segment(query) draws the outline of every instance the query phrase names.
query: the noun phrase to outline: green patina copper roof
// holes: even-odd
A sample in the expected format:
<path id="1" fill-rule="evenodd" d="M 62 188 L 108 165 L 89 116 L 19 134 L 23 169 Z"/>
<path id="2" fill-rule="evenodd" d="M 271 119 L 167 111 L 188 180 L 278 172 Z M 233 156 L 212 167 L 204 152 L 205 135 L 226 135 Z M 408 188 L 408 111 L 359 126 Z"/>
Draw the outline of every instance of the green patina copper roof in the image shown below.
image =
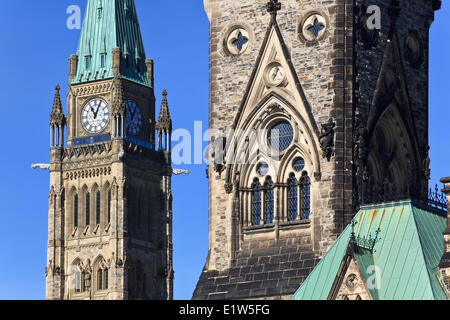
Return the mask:
<path id="1" fill-rule="evenodd" d="M 374 265 L 380 268 L 380 285 L 378 289 L 369 289 L 374 300 L 447 300 L 448 296 L 440 281 L 438 266 L 444 251 L 443 233 L 447 223 L 445 216 L 426 207 L 412 202 L 401 202 L 361 208 L 363 209 L 355 216 L 355 235 L 364 238 L 376 238 L 376 230 L 381 230 L 373 249 L 359 247 L 358 251 L 354 256 L 360 270 L 367 283 L 371 274 L 367 272 L 369 267 Z M 294 296 L 292 300 L 327 300 L 342 261 L 346 254 L 353 227 L 349 225 L 305 281 Z"/>
<path id="2" fill-rule="evenodd" d="M 145 63 L 145 53 L 135 7 L 134 0 L 88 0 L 87 6 L 77 53 L 78 57 L 78 64 L 77 73 L 72 82 L 74 84 L 82 83 L 113 78 L 112 63 L 112 49 L 119 48 L 122 54 L 122 59 L 120 72 L 123 78 L 146 86 L 150 86 Z M 90 57 L 90 66 L 86 65 L 86 57 Z M 102 68 L 102 54 L 104 54 L 104 65 Z M 129 63 L 127 68 L 126 61 L 127 55 Z"/>

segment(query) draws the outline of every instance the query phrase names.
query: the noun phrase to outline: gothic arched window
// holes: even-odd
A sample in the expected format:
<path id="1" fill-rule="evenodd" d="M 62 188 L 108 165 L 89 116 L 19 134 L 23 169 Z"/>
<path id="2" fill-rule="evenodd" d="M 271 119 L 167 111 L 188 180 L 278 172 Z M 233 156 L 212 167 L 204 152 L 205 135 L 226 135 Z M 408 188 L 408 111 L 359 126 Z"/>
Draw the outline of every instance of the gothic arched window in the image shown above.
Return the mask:
<path id="1" fill-rule="evenodd" d="M 76 194 L 74 195 L 73 204 L 73 218 L 74 228 L 77 228 L 78 226 L 78 203 L 79 199 L 78 198 L 78 194 Z"/>
<path id="2" fill-rule="evenodd" d="M 310 189 L 311 181 L 307 173 L 305 172 L 304 172 L 300 180 L 300 187 L 301 203 L 300 207 L 301 211 L 301 219 L 309 219 L 310 215 Z"/>
<path id="3" fill-rule="evenodd" d="M 99 267 L 99 268 L 97 271 L 97 290 L 100 291 L 108 289 L 108 283 L 109 279 L 108 278 L 109 274 L 109 270 L 105 267 Z"/>
<path id="4" fill-rule="evenodd" d="M 81 283 L 81 273 L 79 269 L 77 267 L 75 274 L 75 292 L 80 294 L 82 286 Z"/>
<path id="5" fill-rule="evenodd" d="M 97 290 L 103 290 L 103 270 L 101 269 L 100 268 L 97 272 Z"/>
<path id="6" fill-rule="evenodd" d="M 83 271 L 81 274 L 81 292 L 85 292 L 86 290 L 86 273 Z"/>
<path id="7" fill-rule="evenodd" d="M 255 179 L 252 188 L 252 225 L 260 225 L 261 221 L 261 185 L 258 179 Z"/>
<path id="8" fill-rule="evenodd" d="M 264 223 L 267 224 L 272 224 L 274 219 L 274 195 L 273 182 L 271 178 L 272 177 L 268 177 L 265 184 L 264 185 Z"/>
<path id="9" fill-rule="evenodd" d="M 298 216 L 298 185 L 297 180 L 294 174 L 291 174 L 289 179 L 288 182 L 288 198 L 287 196 L 288 202 L 287 204 L 288 208 L 288 221 L 296 221 Z"/>
<path id="10" fill-rule="evenodd" d="M 100 225 L 101 219 L 101 195 L 100 191 L 97 191 L 96 196 L 96 224 L 99 225 Z"/>
<path id="11" fill-rule="evenodd" d="M 108 225 L 111 221 L 111 190 L 108 191 L 107 204 L 108 211 L 107 213 L 107 217 Z"/>
<path id="12" fill-rule="evenodd" d="M 86 195 L 85 202 L 86 224 L 86 226 L 89 226 L 90 224 L 90 195 L 89 191 Z"/>
<path id="13" fill-rule="evenodd" d="M 104 269 L 104 290 L 108 289 L 109 285 L 109 271 L 108 269 Z"/>

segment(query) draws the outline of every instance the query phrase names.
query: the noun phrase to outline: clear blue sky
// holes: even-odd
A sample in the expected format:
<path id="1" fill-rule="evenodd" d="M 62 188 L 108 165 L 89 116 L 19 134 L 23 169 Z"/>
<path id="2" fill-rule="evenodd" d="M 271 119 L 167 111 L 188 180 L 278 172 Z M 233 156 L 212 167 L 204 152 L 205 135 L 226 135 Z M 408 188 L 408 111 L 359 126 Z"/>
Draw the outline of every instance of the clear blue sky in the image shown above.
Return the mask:
<path id="1" fill-rule="evenodd" d="M 0 193 L 0 299 L 43 299 L 45 295 L 45 279 L 47 228 L 47 212 L 49 183 L 48 172 L 33 171 L 29 168 L 32 162 L 49 162 L 49 136 L 48 124 L 55 84 L 61 83 L 63 97 L 67 92 L 68 56 L 77 52 L 79 30 L 67 30 L 66 25 L 66 10 L 69 5 L 79 5 L 84 12 L 85 0 L 31 1 L 5 1 L 0 12 L 1 49 L 0 54 L 0 108 L 3 121 L 0 130 L 3 143 L 0 159 L 1 176 Z M 156 60 L 156 92 L 161 92 L 165 87 L 169 92 L 169 101 L 175 127 L 188 129 L 193 133 L 194 121 L 202 121 L 206 129 L 208 116 L 208 41 L 209 27 L 202 0 L 167 0 L 163 1 L 135 0 L 137 8 L 147 56 Z M 208 248 L 208 191 L 204 165 L 192 165 L 182 167 L 191 171 L 191 176 L 173 177 L 174 206 L 175 299 L 190 299 L 205 262 Z M 441 177 L 450 175 L 450 169 L 448 165 L 450 137 L 450 111 L 448 102 L 450 98 L 450 38 L 450 6 L 445 2 L 442 9 L 437 13 L 431 36 L 430 77 L 430 143 L 432 147 L 432 183 L 436 184 Z M 158 95 L 158 104 L 162 98 Z"/>

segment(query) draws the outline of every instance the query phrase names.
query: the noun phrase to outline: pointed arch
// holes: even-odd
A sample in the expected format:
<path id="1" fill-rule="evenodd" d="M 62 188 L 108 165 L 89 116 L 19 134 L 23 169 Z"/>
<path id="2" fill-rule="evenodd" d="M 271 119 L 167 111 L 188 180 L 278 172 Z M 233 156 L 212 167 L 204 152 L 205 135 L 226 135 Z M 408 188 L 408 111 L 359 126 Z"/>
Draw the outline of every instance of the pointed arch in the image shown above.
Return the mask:
<path id="1" fill-rule="evenodd" d="M 225 158 L 227 163 L 226 182 L 230 185 L 236 172 L 240 172 L 247 171 L 246 164 L 239 163 L 244 159 L 251 161 L 256 153 L 258 158 L 262 156 L 263 152 L 270 152 L 267 146 L 267 140 L 265 135 L 272 124 L 285 120 L 291 124 L 294 130 L 294 139 L 293 144 L 286 150 L 281 153 L 282 158 L 293 149 L 297 148 L 301 150 L 315 176 L 320 176 L 321 171 L 319 146 L 317 135 L 309 128 L 308 124 L 293 105 L 277 93 L 271 91 L 251 112 L 240 126 L 240 130 L 232 132 L 233 134 L 230 138 L 230 143 L 227 143 L 227 150 Z M 248 147 L 246 144 L 246 137 L 252 137 L 252 146 Z M 258 147 L 262 150 L 253 150 Z M 251 136 L 256 134 L 256 137 Z"/>
<path id="2" fill-rule="evenodd" d="M 84 284 L 81 282 L 83 282 L 82 271 L 80 267 L 81 263 L 81 259 L 78 257 L 74 259 L 70 265 L 69 270 L 69 276 L 74 278 L 73 279 L 74 285 L 73 289 L 75 293 L 79 293 L 83 292 Z"/>
<path id="3" fill-rule="evenodd" d="M 292 146 L 288 149 L 281 162 L 278 174 L 277 180 L 283 182 L 288 180 L 293 170 L 293 162 L 298 158 L 302 158 L 305 162 L 305 166 L 304 170 L 308 172 L 312 172 L 313 165 L 313 161 L 310 154 L 306 148 L 302 145 L 296 145 L 298 144 Z M 297 172 L 297 176 L 301 174 L 301 172 Z"/>
<path id="4" fill-rule="evenodd" d="M 368 156 L 369 184 L 371 190 L 369 190 L 369 196 L 375 200 L 382 197 L 380 200 L 392 200 L 402 198 L 408 198 L 417 196 L 414 192 L 414 187 L 421 184 L 413 173 L 420 172 L 419 160 L 416 147 L 414 141 L 414 137 L 410 136 L 406 125 L 402 118 L 399 110 L 395 104 L 391 104 L 381 115 L 371 131 L 369 143 L 370 147 L 370 151 Z"/>
<path id="5" fill-rule="evenodd" d="M 100 291 L 107 290 L 109 286 L 108 284 L 109 280 L 109 267 L 107 262 L 103 256 L 99 255 L 94 261 L 93 268 L 94 272 L 93 273 L 94 276 L 93 283 L 95 283 L 95 289 L 96 291 Z"/>
<path id="6" fill-rule="evenodd" d="M 403 61 L 396 31 L 392 26 L 389 35 L 389 41 L 386 46 L 376 87 L 368 116 L 367 125 L 368 136 L 370 140 L 369 145 L 373 143 L 382 125 L 386 120 L 386 114 L 394 113 L 396 119 L 389 123 L 394 127 L 401 127 L 402 137 L 408 147 L 407 154 L 409 159 L 403 159 L 401 163 L 393 164 L 392 167 L 397 167 L 396 171 L 401 175 L 402 168 L 410 167 L 411 172 L 417 173 L 415 175 L 409 174 L 409 182 L 403 181 L 405 185 L 409 185 L 408 189 L 414 190 L 402 190 L 401 183 L 397 182 L 393 184 L 383 171 L 387 171 L 382 162 L 386 160 L 378 158 L 374 155 L 369 155 L 368 159 L 367 168 L 371 173 L 370 181 L 363 183 L 363 201 L 371 199 L 365 199 L 368 198 L 378 197 L 380 192 L 383 193 L 393 186 L 398 186 L 398 193 L 414 193 L 407 196 L 421 198 L 426 191 L 420 189 L 429 182 L 421 178 L 419 173 L 423 171 L 421 165 L 424 161 L 421 149 L 424 147 L 419 145 L 416 123 L 410 102 L 407 84 L 403 67 Z M 382 184 L 390 184 L 391 187 L 385 188 Z M 386 125 L 383 130 L 388 131 Z M 388 159 L 390 161 L 396 159 Z"/>

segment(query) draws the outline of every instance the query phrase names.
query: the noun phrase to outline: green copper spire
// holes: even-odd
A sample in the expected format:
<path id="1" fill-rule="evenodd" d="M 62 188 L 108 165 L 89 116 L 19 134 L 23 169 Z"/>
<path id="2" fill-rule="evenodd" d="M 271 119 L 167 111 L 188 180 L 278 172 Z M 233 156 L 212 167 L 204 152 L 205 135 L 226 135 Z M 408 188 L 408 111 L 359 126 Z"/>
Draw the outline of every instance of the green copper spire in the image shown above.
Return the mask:
<path id="1" fill-rule="evenodd" d="M 145 53 L 135 7 L 134 0 L 88 0 L 87 6 L 77 53 L 78 57 L 78 63 L 77 72 L 71 84 L 76 84 L 108 79 L 114 78 L 113 69 L 113 49 L 119 48 L 121 52 L 120 65 L 120 71 L 122 78 L 147 86 L 151 86 L 150 82 L 147 75 L 147 70 L 145 62 Z"/>

